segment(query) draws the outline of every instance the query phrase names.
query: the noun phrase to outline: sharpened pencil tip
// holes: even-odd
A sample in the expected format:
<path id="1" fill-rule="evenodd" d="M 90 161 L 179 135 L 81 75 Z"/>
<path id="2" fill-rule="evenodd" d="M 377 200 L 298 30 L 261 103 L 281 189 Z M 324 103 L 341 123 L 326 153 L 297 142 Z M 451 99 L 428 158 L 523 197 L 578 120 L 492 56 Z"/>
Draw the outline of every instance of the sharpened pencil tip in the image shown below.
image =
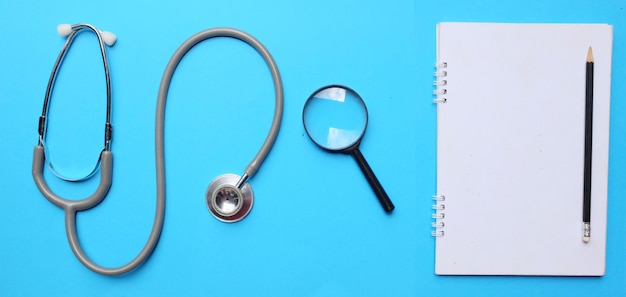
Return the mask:
<path id="1" fill-rule="evenodd" d="M 588 64 L 590 62 L 594 62 L 594 60 L 591 45 L 588 50 L 587 59 Z"/>

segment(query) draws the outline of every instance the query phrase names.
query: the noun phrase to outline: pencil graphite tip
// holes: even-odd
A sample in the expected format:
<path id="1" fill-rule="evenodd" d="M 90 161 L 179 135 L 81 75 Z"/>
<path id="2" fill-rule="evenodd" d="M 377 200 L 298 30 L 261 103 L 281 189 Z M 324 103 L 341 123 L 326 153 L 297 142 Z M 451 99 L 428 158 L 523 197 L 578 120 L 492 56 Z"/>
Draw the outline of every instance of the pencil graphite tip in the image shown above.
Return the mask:
<path id="1" fill-rule="evenodd" d="M 588 50 L 587 58 L 587 62 L 590 63 L 590 62 L 594 62 L 594 60 L 591 45 Z"/>

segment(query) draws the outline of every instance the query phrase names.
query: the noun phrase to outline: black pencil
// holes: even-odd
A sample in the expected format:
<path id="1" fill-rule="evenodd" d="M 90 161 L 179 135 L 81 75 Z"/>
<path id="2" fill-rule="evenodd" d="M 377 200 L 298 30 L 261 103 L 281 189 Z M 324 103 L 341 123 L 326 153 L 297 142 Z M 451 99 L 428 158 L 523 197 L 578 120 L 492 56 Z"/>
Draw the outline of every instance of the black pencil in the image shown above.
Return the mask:
<path id="1" fill-rule="evenodd" d="M 585 138 L 584 161 L 584 177 L 583 200 L 583 242 L 588 243 L 590 240 L 591 204 L 591 183 L 592 149 L 593 116 L 593 93 L 594 71 L 594 60 L 591 46 L 590 48 L 589 46 L 586 63 L 586 73 L 585 114 Z"/>

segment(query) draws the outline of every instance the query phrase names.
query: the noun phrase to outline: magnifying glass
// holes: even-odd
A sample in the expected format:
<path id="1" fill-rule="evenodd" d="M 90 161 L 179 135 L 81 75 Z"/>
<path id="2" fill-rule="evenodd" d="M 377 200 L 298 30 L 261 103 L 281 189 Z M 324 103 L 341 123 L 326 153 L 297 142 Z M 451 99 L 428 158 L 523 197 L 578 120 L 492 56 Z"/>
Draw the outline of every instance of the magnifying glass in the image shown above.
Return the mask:
<path id="1" fill-rule="evenodd" d="M 321 88 L 314 92 L 306 101 L 303 111 L 303 123 L 307 134 L 316 145 L 328 151 L 333 152 L 349 154 L 354 157 L 376 195 L 384 210 L 388 213 L 392 212 L 395 207 L 360 151 L 359 146 L 367 126 L 368 120 L 368 113 L 364 101 L 355 91 L 347 87 L 339 85 L 330 85 Z"/>

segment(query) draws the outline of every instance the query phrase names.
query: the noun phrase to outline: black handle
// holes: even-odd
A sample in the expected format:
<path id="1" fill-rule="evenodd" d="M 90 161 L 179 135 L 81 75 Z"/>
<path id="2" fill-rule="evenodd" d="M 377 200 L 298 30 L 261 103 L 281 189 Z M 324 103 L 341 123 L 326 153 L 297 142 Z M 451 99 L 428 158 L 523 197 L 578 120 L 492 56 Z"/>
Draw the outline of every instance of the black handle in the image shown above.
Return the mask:
<path id="1" fill-rule="evenodd" d="M 375 193 L 377 197 L 385 212 L 390 213 L 394 210 L 395 207 L 380 183 L 370 167 L 358 147 L 351 152 L 365 176 L 371 187 Z"/>

